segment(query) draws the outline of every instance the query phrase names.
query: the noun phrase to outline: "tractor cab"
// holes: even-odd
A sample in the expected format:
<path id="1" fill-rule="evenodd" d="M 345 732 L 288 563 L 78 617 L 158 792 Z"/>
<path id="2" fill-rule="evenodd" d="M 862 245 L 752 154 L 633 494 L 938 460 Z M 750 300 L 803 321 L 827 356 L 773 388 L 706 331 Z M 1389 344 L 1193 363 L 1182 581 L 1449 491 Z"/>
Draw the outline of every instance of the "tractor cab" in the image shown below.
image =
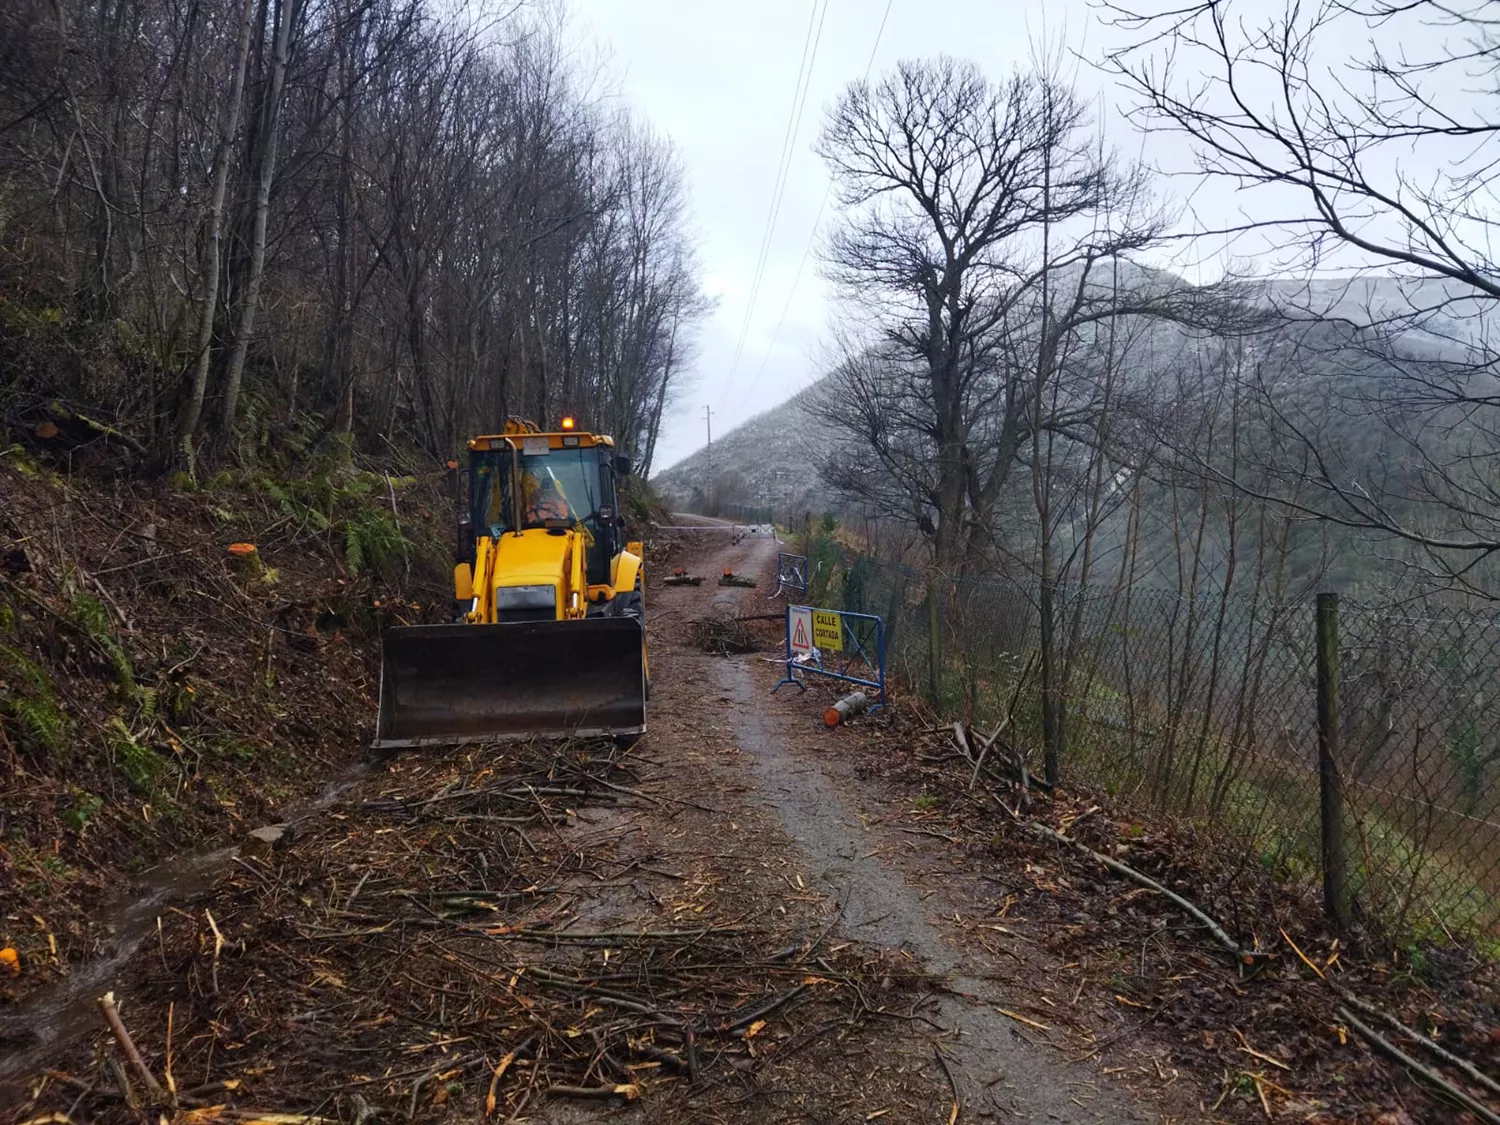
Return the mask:
<path id="1" fill-rule="evenodd" d="M 475 438 L 469 442 L 467 518 L 461 517 L 456 562 L 475 564 L 477 542 L 484 537 L 496 542 L 506 535 L 577 533 L 583 538 L 586 582 L 592 586 L 610 585 L 612 564 L 623 546 L 617 495 L 619 478 L 628 472 L 628 460 L 615 454 L 611 437 L 577 432 L 565 418 L 563 431 L 547 435 L 524 423 L 510 422 L 502 434 Z"/>

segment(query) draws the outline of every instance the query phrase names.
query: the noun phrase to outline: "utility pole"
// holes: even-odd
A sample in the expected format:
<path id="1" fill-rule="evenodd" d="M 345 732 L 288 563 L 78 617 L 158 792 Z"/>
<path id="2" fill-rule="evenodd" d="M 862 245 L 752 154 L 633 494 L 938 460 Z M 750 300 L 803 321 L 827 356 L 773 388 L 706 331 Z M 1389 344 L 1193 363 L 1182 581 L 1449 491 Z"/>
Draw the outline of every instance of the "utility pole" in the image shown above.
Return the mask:
<path id="1" fill-rule="evenodd" d="M 703 408 L 706 428 L 706 445 L 708 480 L 708 491 L 710 514 L 717 514 L 716 489 L 716 481 L 714 473 L 712 443 L 711 416 L 714 412 L 706 403 Z"/>

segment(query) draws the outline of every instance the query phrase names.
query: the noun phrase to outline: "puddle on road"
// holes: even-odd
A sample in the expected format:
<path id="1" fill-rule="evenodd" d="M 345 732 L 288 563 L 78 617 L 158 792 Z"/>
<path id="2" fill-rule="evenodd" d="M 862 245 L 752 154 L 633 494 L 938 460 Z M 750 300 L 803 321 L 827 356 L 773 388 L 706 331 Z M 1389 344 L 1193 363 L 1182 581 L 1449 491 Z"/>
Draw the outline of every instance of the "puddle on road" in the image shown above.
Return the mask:
<path id="1" fill-rule="evenodd" d="M 156 930 L 156 919 L 167 905 L 210 891 L 239 851 L 238 845 L 174 857 L 130 879 L 129 891 L 105 901 L 96 917 L 109 935 L 110 951 L 69 971 L 65 977 L 26 999 L 9 1011 L 0 1012 L 0 1110 L 10 1105 L 21 1093 L 16 1084 L 54 1060 L 59 1049 L 74 1039 L 102 1027 L 96 998 L 113 987 L 116 976 Z M 362 759 L 281 822 L 294 826 L 333 806 L 345 792 L 372 773 L 374 764 Z"/>

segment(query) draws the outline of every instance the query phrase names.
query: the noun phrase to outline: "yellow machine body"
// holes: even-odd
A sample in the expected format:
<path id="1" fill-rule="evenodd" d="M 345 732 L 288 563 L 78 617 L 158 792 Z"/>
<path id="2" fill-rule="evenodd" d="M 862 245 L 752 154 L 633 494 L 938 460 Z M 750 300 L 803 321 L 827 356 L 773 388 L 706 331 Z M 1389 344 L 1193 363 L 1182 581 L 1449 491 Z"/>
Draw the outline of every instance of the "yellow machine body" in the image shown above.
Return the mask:
<path id="1" fill-rule="evenodd" d="M 641 544 L 624 542 L 617 500 L 616 480 L 628 470 L 607 436 L 563 430 L 546 434 L 525 423 L 513 422 L 500 434 L 471 439 L 467 489 L 461 489 L 459 531 L 454 572 L 455 624 L 390 628 L 383 639 L 380 708 L 375 748 L 393 748 L 529 737 L 606 736 L 631 739 L 644 731 L 648 673 L 645 644 Z"/>

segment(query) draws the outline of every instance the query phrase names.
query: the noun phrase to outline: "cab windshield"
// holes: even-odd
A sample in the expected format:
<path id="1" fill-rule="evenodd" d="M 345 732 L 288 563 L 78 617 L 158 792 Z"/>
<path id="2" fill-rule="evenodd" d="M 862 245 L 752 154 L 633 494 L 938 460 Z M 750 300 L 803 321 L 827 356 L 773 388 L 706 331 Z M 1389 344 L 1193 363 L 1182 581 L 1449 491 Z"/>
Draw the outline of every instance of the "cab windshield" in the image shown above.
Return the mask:
<path id="1" fill-rule="evenodd" d="M 511 450 L 501 449 L 474 452 L 472 460 L 472 517 L 475 530 L 495 537 L 509 531 L 533 528 L 583 525 L 591 531 L 596 530 L 599 502 L 599 460 L 596 450 L 584 448 L 551 450 L 547 454 L 519 455 L 519 495 L 512 497 Z"/>

